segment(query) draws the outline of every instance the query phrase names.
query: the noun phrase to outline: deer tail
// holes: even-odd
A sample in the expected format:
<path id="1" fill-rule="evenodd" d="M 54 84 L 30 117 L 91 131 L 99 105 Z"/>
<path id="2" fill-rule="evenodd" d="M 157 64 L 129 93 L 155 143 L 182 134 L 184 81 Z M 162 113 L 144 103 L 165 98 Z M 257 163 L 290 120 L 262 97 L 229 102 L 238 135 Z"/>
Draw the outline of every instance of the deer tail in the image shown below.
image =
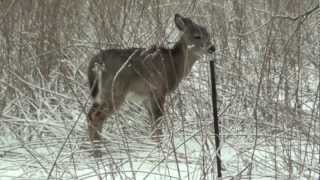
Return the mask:
<path id="1" fill-rule="evenodd" d="M 88 72 L 90 91 L 91 95 L 94 99 L 98 96 L 99 92 L 101 89 L 102 83 L 101 79 L 102 79 L 103 68 L 103 64 L 95 63 L 91 66 L 90 67 Z"/>

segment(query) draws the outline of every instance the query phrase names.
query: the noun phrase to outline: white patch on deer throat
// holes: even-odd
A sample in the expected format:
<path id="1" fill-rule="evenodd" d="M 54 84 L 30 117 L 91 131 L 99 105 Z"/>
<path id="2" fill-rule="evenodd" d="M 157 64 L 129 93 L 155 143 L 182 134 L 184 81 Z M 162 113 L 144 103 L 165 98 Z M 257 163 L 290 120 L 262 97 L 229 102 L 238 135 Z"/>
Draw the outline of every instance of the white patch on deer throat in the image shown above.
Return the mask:
<path id="1" fill-rule="evenodd" d="M 204 53 L 198 52 L 197 52 L 194 54 L 198 57 L 196 58 L 200 58 L 204 57 Z"/>
<path id="2" fill-rule="evenodd" d="M 190 49 L 194 48 L 195 46 L 193 43 L 192 45 L 188 45 L 187 48 Z"/>

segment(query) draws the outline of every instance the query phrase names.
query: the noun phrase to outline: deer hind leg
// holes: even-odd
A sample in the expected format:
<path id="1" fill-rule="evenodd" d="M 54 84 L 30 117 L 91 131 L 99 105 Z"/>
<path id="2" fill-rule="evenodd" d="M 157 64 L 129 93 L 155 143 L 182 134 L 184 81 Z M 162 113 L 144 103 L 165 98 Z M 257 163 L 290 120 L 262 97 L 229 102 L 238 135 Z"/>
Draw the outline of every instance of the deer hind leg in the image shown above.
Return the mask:
<path id="1" fill-rule="evenodd" d="M 107 91 L 102 97 L 103 97 L 103 101 L 100 100 L 95 102 L 94 103 L 90 110 L 88 114 L 88 131 L 90 140 L 93 144 L 95 147 L 99 146 L 99 143 L 101 143 L 101 133 L 103 126 L 105 120 L 114 112 L 119 109 L 123 102 L 127 93 L 127 89 L 126 86 L 119 86 L 119 84 L 118 83 L 113 94 L 111 92 Z M 97 156 L 101 156 L 99 151 L 96 151 L 94 155 Z"/>
<path id="2" fill-rule="evenodd" d="M 101 139 L 101 135 L 100 134 L 103 127 L 103 124 L 105 120 L 112 112 L 110 108 L 108 108 L 108 105 L 104 104 L 99 104 L 95 102 L 92 106 L 89 112 L 88 116 L 88 130 L 90 141 L 93 143 L 99 143 Z"/>
<path id="3" fill-rule="evenodd" d="M 93 148 L 92 155 L 95 157 L 100 157 L 102 156 L 102 152 L 100 151 L 101 143 L 101 133 L 103 126 L 103 124 L 106 119 L 112 112 L 105 107 L 107 107 L 106 104 L 100 104 L 95 102 L 90 109 L 89 113 L 88 114 L 88 128 L 89 138 L 93 146 Z"/>
<path id="4" fill-rule="evenodd" d="M 151 132 L 152 139 L 158 142 L 162 141 L 161 140 L 161 136 L 163 135 L 161 123 L 161 117 L 163 117 L 164 111 L 164 103 L 165 97 L 163 96 L 159 96 L 161 97 L 151 97 L 147 103 L 145 103 L 146 108 L 149 114 L 151 126 L 152 134 Z"/>

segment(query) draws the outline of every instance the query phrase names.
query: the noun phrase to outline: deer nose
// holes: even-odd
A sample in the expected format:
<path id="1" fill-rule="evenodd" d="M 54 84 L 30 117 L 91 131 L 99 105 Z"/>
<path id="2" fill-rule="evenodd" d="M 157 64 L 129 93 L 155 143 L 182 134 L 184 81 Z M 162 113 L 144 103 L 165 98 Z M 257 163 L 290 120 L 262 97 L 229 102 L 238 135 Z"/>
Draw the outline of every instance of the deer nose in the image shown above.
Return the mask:
<path id="1" fill-rule="evenodd" d="M 214 45 L 210 45 L 208 49 L 208 53 L 210 53 L 211 55 L 211 53 L 215 52 L 215 46 Z"/>

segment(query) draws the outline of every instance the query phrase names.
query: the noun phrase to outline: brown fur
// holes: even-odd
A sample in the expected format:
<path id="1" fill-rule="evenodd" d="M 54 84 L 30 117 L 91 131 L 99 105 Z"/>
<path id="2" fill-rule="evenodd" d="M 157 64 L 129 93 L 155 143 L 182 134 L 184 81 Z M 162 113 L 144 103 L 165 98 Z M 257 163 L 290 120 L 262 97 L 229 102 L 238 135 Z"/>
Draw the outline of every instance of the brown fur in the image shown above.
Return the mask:
<path id="1" fill-rule="evenodd" d="M 114 112 L 119 108 L 129 93 L 132 93 L 145 99 L 145 104 L 150 116 L 153 131 L 152 135 L 156 138 L 162 134 L 159 118 L 163 116 L 165 99 L 167 94 L 175 90 L 183 78 L 190 72 L 193 65 L 200 56 L 209 50 L 214 51 L 214 47 L 211 45 L 209 34 L 205 28 L 192 22 L 189 18 L 185 18 L 177 14 L 175 17 L 175 23 L 177 27 L 181 32 L 181 37 L 172 49 L 153 47 L 149 49 L 141 48 L 119 49 L 109 49 L 102 51 L 94 57 L 92 59 L 89 65 L 88 72 L 88 77 L 91 90 L 91 94 L 94 101 L 93 105 L 90 110 L 88 116 L 89 136 L 91 141 L 95 142 L 101 139 L 100 134 L 104 121 Z"/>

